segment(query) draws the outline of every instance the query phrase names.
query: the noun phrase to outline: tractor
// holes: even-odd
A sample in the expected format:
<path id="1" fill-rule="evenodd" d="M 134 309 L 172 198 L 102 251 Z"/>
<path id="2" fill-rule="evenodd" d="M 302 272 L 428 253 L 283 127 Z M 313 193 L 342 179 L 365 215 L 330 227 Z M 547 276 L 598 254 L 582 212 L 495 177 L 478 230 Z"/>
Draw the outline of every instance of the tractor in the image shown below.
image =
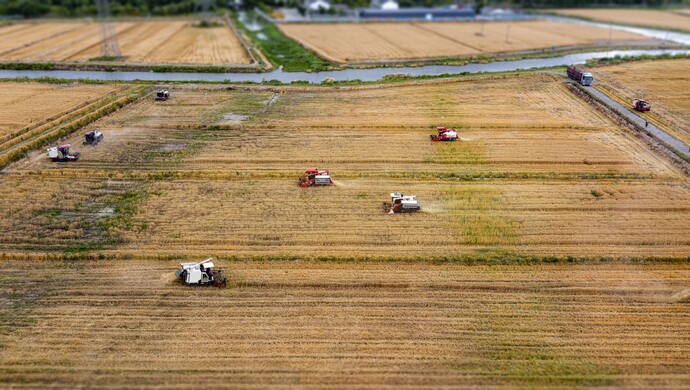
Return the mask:
<path id="1" fill-rule="evenodd" d="M 633 108 L 638 111 L 650 111 L 651 109 L 651 105 L 652 104 L 647 101 L 640 99 L 634 99 L 632 105 L 633 103 Z"/>
<path id="2" fill-rule="evenodd" d="M 430 139 L 435 142 L 438 141 L 456 141 L 458 138 L 458 134 L 456 129 L 452 128 L 441 127 L 437 127 L 438 135 L 430 135 Z"/>
<path id="3" fill-rule="evenodd" d="M 391 202 L 383 202 L 382 207 L 385 212 L 389 214 L 403 213 L 412 212 L 416 212 L 422 209 L 421 208 L 416 199 L 416 195 L 406 196 L 399 192 L 395 192 L 390 194 L 391 198 Z"/>
<path id="4" fill-rule="evenodd" d="M 59 162 L 75 161 L 79 159 L 80 153 L 79 152 L 69 153 L 70 145 L 68 144 L 59 146 L 47 148 L 47 155 L 52 161 Z"/>
<path id="5" fill-rule="evenodd" d="M 303 177 L 299 177 L 297 183 L 299 187 L 305 188 L 313 186 L 328 186 L 334 183 L 330 176 L 328 170 L 320 170 L 316 168 L 309 168 L 305 170 L 305 174 Z"/>
<path id="6" fill-rule="evenodd" d="M 83 142 L 83 146 L 92 145 L 94 146 L 98 144 L 103 138 L 103 134 L 97 130 L 93 130 L 86 133 L 85 132 L 84 138 L 85 136 L 85 141 Z"/>
<path id="7" fill-rule="evenodd" d="M 158 89 L 160 90 L 156 90 L 155 102 L 156 101 L 167 101 L 170 97 L 170 93 L 168 92 L 170 91 Z"/>
<path id="8" fill-rule="evenodd" d="M 176 273 L 176 277 L 180 279 L 184 284 L 192 286 L 201 286 L 226 287 L 228 279 L 225 273 L 222 269 L 214 269 L 213 258 L 209 258 L 198 262 L 180 263 L 180 268 Z"/>

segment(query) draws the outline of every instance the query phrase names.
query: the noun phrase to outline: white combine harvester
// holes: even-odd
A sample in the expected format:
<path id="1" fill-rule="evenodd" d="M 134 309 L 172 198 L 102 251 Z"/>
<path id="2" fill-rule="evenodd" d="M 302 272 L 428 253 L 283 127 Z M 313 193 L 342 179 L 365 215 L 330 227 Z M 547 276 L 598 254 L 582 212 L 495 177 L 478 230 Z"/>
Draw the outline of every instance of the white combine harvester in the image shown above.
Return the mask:
<path id="1" fill-rule="evenodd" d="M 411 212 L 416 212 L 422 209 L 416 199 L 416 195 L 406 196 L 398 192 L 390 194 L 391 198 L 391 202 L 383 202 L 382 207 L 385 212 L 391 214 Z"/>
<path id="2" fill-rule="evenodd" d="M 227 285 L 227 277 L 222 269 L 214 269 L 213 257 L 199 262 L 180 263 L 180 268 L 176 273 L 176 277 L 180 278 L 182 282 L 188 285 L 223 287 Z"/>

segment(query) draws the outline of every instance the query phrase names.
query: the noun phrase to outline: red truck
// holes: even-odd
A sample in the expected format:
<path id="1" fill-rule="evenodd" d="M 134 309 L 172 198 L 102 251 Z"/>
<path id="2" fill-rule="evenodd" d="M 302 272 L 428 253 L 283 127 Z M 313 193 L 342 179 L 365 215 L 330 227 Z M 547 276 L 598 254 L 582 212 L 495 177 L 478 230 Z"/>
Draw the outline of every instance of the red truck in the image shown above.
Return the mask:
<path id="1" fill-rule="evenodd" d="M 567 66 L 567 74 L 569 78 L 574 80 L 584 86 L 588 86 L 592 85 L 593 79 L 593 75 L 589 72 L 584 72 L 580 69 L 573 65 Z"/>

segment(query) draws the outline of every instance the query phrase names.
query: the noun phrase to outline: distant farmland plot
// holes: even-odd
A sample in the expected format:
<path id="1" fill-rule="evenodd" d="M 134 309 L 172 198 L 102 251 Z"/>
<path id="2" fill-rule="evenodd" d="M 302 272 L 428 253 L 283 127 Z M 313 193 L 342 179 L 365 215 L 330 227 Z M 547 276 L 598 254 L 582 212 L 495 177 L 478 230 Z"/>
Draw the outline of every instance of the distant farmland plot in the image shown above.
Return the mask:
<path id="1" fill-rule="evenodd" d="M 690 145 L 690 80 L 687 72 L 690 68 L 690 59 L 675 59 L 673 60 L 633 62 L 611 66 L 597 67 L 594 71 L 601 82 L 596 86 L 602 90 L 612 93 L 629 105 L 634 98 L 642 98 L 650 101 L 653 106 L 651 111 L 640 114 L 656 125 L 661 127 L 686 143 Z"/>
<path id="2" fill-rule="evenodd" d="M 343 63 L 373 60 L 398 60 L 432 58 L 465 57 L 486 54 L 523 51 L 564 46 L 594 45 L 607 44 L 609 39 L 619 43 L 645 40 L 646 38 L 635 34 L 598 28 L 546 21 L 522 21 L 518 22 L 484 22 L 406 23 L 350 23 L 278 24 L 279 28 L 287 35 L 325 59 L 339 63 Z"/>
<path id="3" fill-rule="evenodd" d="M 654 27 L 660 28 L 684 30 L 690 31 L 690 10 L 675 11 L 630 9 L 560 9 L 551 11 L 560 15 L 581 17 L 597 21 Z"/>
<path id="4" fill-rule="evenodd" d="M 84 148 L 79 163 L 54 164 L 37 152 L 7 170 L 9 177 L 17 174 L 21 182 L 0 189 L 0 223 L 15 226 L 12 234 L 0 237 L 0 249 L 12 253 L 73 250 L 75 244 L 106 242 L 105 254 L 129 256 L 207 255 L 260 256 L 419 258 L 457 256 L 481 256 L 502 253 L 539 256 L 684 257 L 690 252 L 690 219 L 685 218 L 690 192 L 680 172 L 640 141 L 575 96 L 560 79 L 545 74 L 470 78 L 460 81 L 349 89 L 244 87 L 240 89 L 203 86 L 175 86 L 172 100 L 161 104 L 144 99 L 93 124 L 107 135 L 97 148 Z M 381 211 L 381 204 L 394 190 L 418 195 L 424 211 L 413 215 L 388 216 Z M 332 188 L 297 188 L 296 177 L 311 166 L 330 169 L 337 183 Z M 430 143 L 428 136 L 438 124 L 460 128 L 460 140 L 454 143 Z M 86 128 L 64 141 L 79 144 Z M 67 221 L 54 215 L 71 215 Z M 79 190 L 65 192 L 69 185 Z"/>
<path id="5" fill-rule="evenodd" d="M 0 144 L 10 138 L 15 133 L 27 127 L 36 126 L 47 120 L 54 119 L 77 109 L 121 88 L 115 85 L 92 85 L 74 84 L 58 85 L 50 84 L 28 83 L 0 82 L 0 134 Z"/>
<path id="6" fill-rule="evenodd" d="M 250 63 L 251 59 L 237 37 L 231 29 L 224 25 L 206 28 L 194 27 L 192 20 L 170 19 L 172 20 L 148 20 L 115 22 L 114 26 L 122 55 L 126 63 L 214 65 L 236 64 L 245 65 Z M 95 23 L 79 21 L 63 21 L 61 22 L 20 22 L 0 27 L 0 60 L 6 61 L 51 62 L 67 61 L 72 62 L 83 62 L 98 58 L 100 54 L 100 43 L 99 26 Z"/>

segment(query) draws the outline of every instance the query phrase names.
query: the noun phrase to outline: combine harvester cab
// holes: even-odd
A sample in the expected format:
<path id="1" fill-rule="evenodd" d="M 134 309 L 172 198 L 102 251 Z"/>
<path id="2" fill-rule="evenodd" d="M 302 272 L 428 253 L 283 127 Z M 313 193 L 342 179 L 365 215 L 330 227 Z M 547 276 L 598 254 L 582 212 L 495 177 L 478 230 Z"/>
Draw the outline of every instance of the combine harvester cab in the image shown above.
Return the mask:
<path id="1" fill-rule="evenodd" d="M 567 76 L 571 79 L 575 80 L 580 84 L 584 86 L 591 86 L 593 81 L 593 77 L 592 73 L 588 72 L 584 72 L 577 67 L 573 65 L 569 65 L 567 68 Z"/>
<path id="2" fill-rule="evenodd" d="M 640 99 L 634 99 L 633 102 L 633 108 L 638 111 L 650 111 L 651 109 L 651 105 L 652 104 L 647 101 Z"/>
<path id="3" fill-rule="evenodd" d="M 169 91 L 165 90 L 159 90 L 156 90 L 156 94 L 155 101 L 166 101 L 170 98 L 170 94 Z"/>
<path id="4" fill-rule="evenodd" d="M 298 186 L 305 188 L 313 186 L 328 186 L 333 184 L 333 181 L 330 175 L 328 170 L 320 170 L 316 168 L 310 168 L 305 170 L 305 176 L 298 178 Z"/>
<path id="5" fill-rule="evenodd" d="M 199 262 L 180 263 L 180 268 L 176 273 L 176 277 L 180 279 L 185 285 L 200 286 L 206 286 L 223 287 L 227 285 L 227 278 L 224 271 L 221 269 L 216 270 L 214 267 L 213 258 L 209 258 Z"/>
<path id="6" fill-rule="evenodd" d="M 383 202 L 382 207 L 385 212 L 389 214 L 403 213 L 414 212 L 421 210 L 420 206 L 416 199 L 416 195 L 405 196 L 402 193 L 396 192 L 390 194 L 391 198 L 391 202 Z"/>
<path id="7" fill-rule="evenodd" d="M 70 145 L 68 144 L 54 147 L 47 148 L 47 154 L 49 158 L 53 161 L 58 162 L 75 161 L 79 159 L 80 154 L 79 152 L 69 153 Z"/>
<path id="8" fill-rule="evenodd" d="M 83 142 L 83 146 L 92 145 L 94 146 L 98 144 L 103 138 L 103 134 L 97 130 L 93 130 L 86 133 L 85 132 L 84 138 L 85 136 L 85 141 Z"/>
<path id="9" fill-rule="evenodd" d="M 435 142 L 442 141 L 456 141 L 458 138 L 458 134 L 456 129 L 452 128 L 441 127 L 437 127 L 438 135 L 430 135 L 430 139 Z"/>

